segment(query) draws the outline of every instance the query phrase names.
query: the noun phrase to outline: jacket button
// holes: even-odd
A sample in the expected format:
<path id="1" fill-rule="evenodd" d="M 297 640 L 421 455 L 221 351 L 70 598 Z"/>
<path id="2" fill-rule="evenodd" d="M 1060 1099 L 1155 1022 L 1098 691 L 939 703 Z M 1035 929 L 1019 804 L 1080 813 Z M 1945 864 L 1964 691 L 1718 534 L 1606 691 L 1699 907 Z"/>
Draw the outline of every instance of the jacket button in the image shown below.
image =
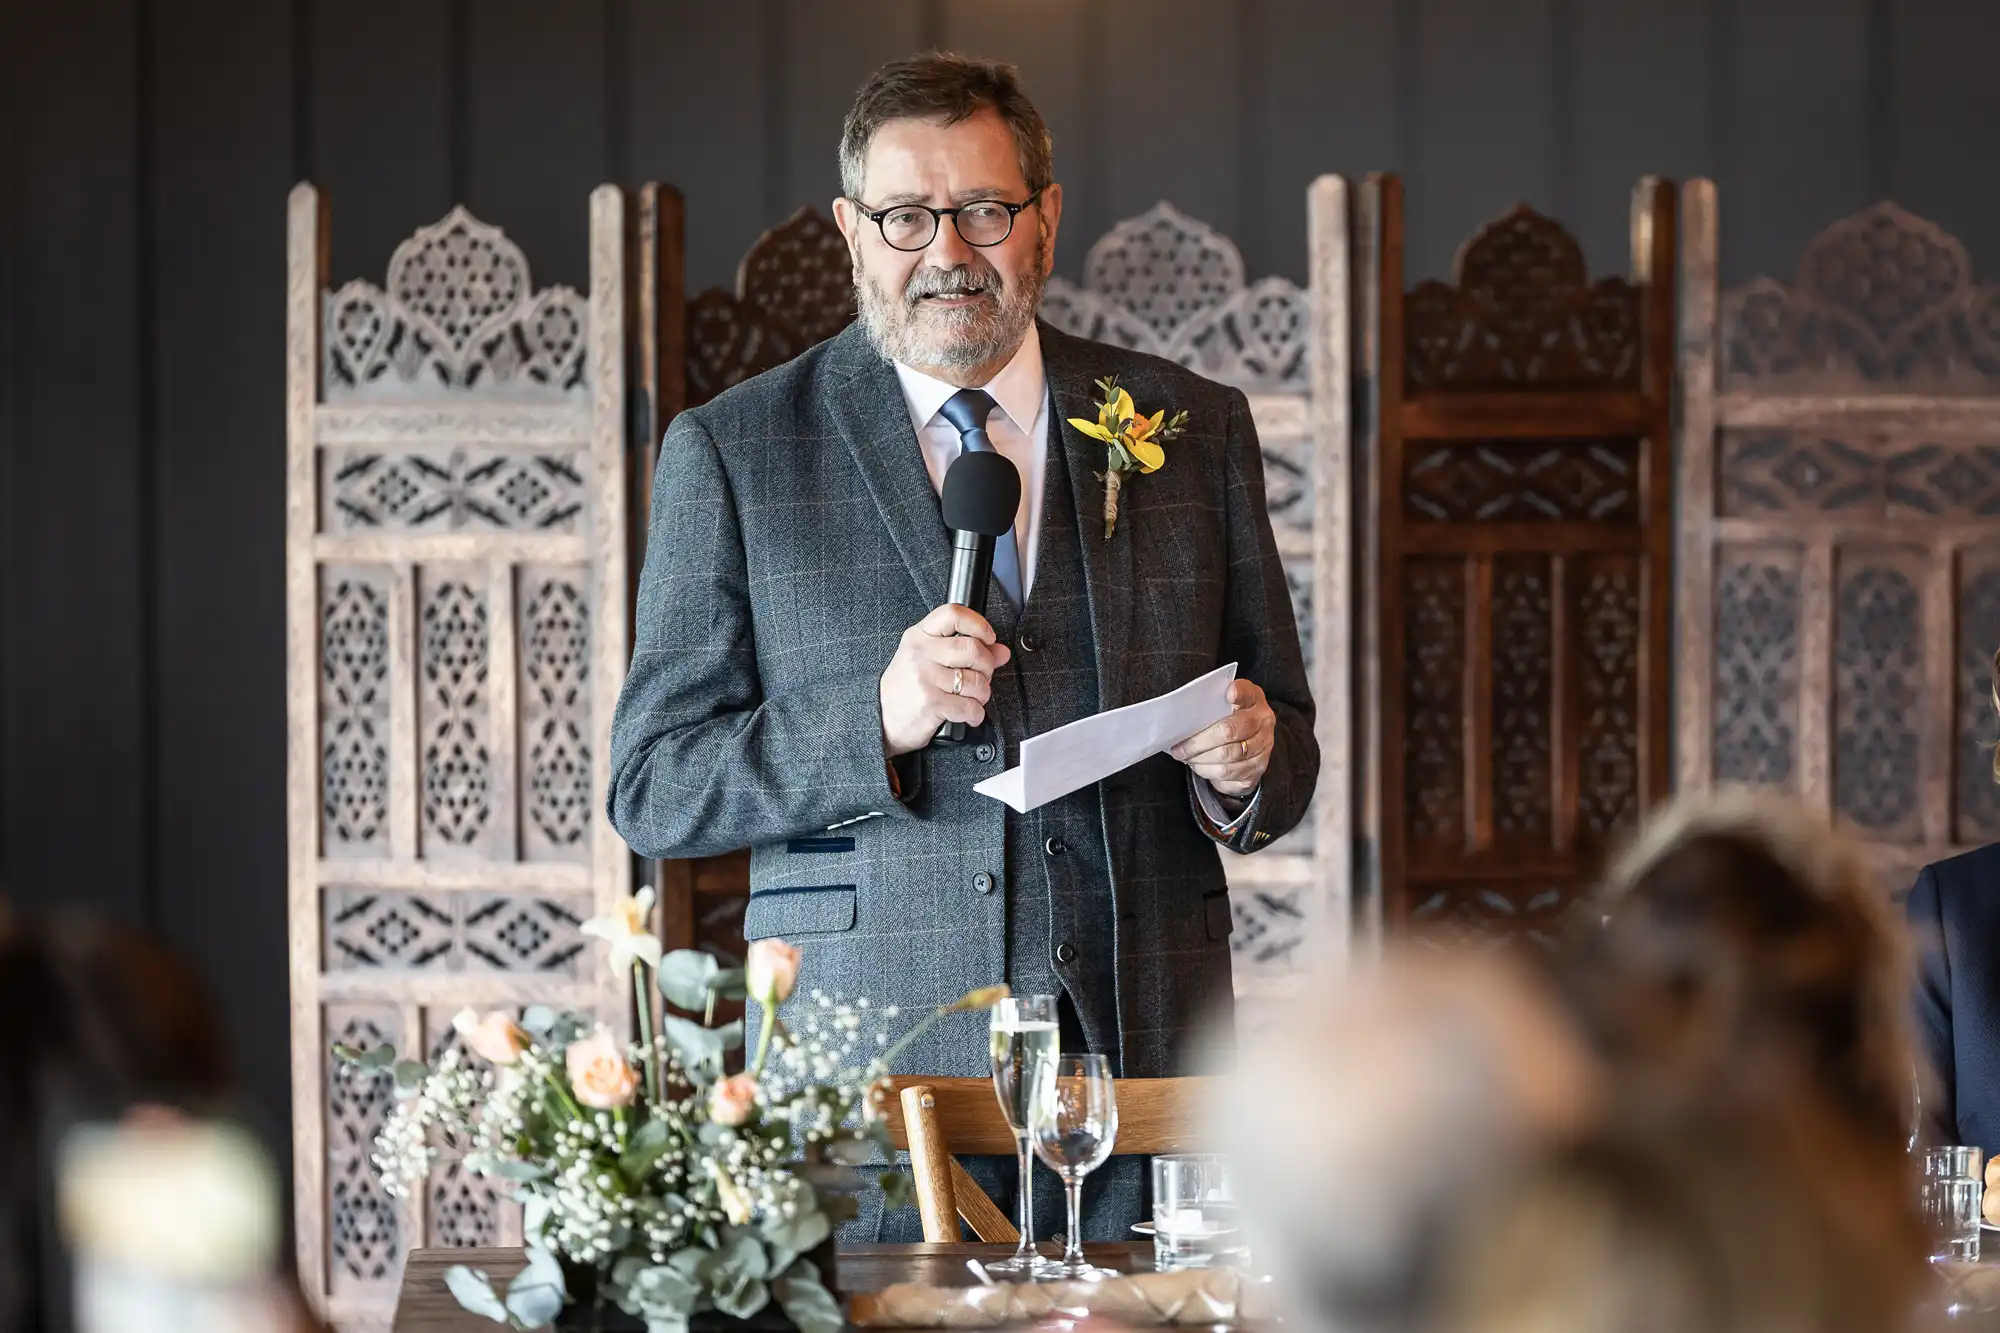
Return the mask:
<path id="1" fill-rule="evenodd" d="M 1052 836 L 1045 841 L 1044 850 L 1049 857 L 1056 857 L 1064 854 L 1068 850 L 1065 841 L 1059 836 Z"/>
<path id="2" fill-rule="evenodd" d="M 990 894 L 995 888 L 995 877 L 988 872 L 978 872 L 973 879 L 973 886 L 976 891 L 982 894 Z"/>
<path id="3" fill-rule="evenodd" d="M 1071 944 L 1065 942 L 1058 945 L 1055 951 L 1055 957 L 1058 962 L 1064 964 L 1072 963 L 1076 957 L 1076 952 Z"/>
<path id="4" fill-rule="evenodd" d="M 986 743 L 980 743 L 975 748 L 974 752 L 976 760 L 980 762 L 990 762 L 994 757 L 995 751 L 993 745 Z"/>
<path id="5" fill-rule="evenodd" d="M 1032 653 L 1038 651 L 1040 643 L 1032 634 L 1024 633 L 1019 636 L 1019 647 L 1023 653 Z"/>

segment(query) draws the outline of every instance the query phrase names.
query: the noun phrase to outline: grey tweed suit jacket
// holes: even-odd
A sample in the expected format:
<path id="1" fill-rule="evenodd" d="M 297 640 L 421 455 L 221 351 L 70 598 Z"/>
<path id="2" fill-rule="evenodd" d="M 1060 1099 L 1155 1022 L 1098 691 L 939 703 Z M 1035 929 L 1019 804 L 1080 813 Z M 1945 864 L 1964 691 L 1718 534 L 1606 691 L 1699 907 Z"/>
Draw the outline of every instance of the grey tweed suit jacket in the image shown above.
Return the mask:
<path id="1" fill-rule="evenodd" d="M 946 598 L 948 534 L 893 367 L 875 353 L 858 325 L 673 420 L 659 458 L 635 622 L 635 652 L 614 719 L 608 805 L 611 822 L 640 855 L 681 858 L 752 848 L 747 938 L 784 937 L 804 949 L 801 996 L 816 987 L 918 1012 L 1007 977 L 1004 859 L 1007 808 L 971 788 L 1016 759 L 1011 752 L 978 763 L 973 746 L 933 747 L 898 762 L 899 800 L 885 763 L 877 689 L 902 633 Z M 1230 661 L 1264 689 L 1277 717 L 1277 747 L 1250 814 L 1230 837 L 1233 850 L 1255 851 L 1299 822 L 1319 766 L 1311 701 L 1287 588 L 1266 512 L 1261 457 L 1245 395 L 1163 359 L 1077 338 L 1040 326 L 1051 403 L 1050 448 L 1065 450 L 1082 533 L 1100 709 L 1144 700 Z M 1191 1027 L 1230 998 L 1226 881 L 1182 765 L 1160 754 L 1098 785 L 1111 890 L 1121 1074 L 1168 1075 Z M 1116 375 L 1141 407 L 1189 412 L 1162 471 L 1128 479 L 1114 537 L 1101 529 L 1103 446 L 1064 424 L 1067 417 L 1093 418 L 1103 375 Z M 912 1048 L 899 1067 L 932 1074 L 985 1074 L 984 1016 L 961 1015 Z"/>

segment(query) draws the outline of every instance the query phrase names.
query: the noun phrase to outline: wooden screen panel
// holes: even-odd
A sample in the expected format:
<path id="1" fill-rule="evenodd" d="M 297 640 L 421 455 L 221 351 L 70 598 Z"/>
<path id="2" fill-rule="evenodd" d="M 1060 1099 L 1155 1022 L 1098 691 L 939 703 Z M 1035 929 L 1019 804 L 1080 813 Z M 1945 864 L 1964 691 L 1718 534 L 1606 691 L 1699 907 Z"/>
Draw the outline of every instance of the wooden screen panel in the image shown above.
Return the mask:
<path id="1" fill-rule="evenodd" d="M 1761 279 L 1726 294 L 1717 290 L 1717 200 L 1713 184 L 1696 180 L 1683 190 L 1688 226 L 1679 339 L 1683 400 L 1682 451 L 1680 769 L 1684 787 L 1744 782 L 1784 787 L 1847 827 L 1874 849 L 1888 887 L 1904 888 L 1920 865 L 2000 836 L 2000 796 L 1992 776 L 1992 659 L 2000 640 L 2000 577 L 1992 529 L 2000 497 L 2000 288 L 1978 284 L 1964 247 L 1932 224 L 1884 203 L 1833 225 L 1807 246 L 1792 283 Z"/>
<path id="2" fill-rule="evenodd" d="M 371 1144 L 393 1100 L 389 1087 L 330 1061 L 332 1041 L 436 1054 L 454 1044 L 450 1016 L 461 1006 L 567 1005 L 628 1027 L 627 1001 L 577 930 L 629 889 L 631 858 L 604 816 L 600 774 L 627 646 L 625 204 L 609 186 L 589 198 L 590 290 L 534 287 L 525 255 L 501 232 L 458 208 L 398 246 L 383 283 L 327 284 L 327 208 L 311 185 L 294 190 L 289 214 L 287 519 L 288 813 L 296 1205 L 300 1278 L 316 1310 L 338 1329 L 383 1327 L 393 1311 L 403 1254 L 415 1244 L 480 1245 L 519 1241 L 518 1211 L 484 1183 L 445 1165 L 410 1200 L 391 1201 L 374 1179 Z"/>
<path id="3" fill-rule="evenodd" d="M 1366 835 L 1380 846 L 1378 891 L 1388 929 L 1550 941 L 1611 844 L 1665 791 L 1671 528 L 1669 409 L 1671 290 L 1653 277 L 1673 272 L 1676 206 L 1671 189 L 1648 180 L 1632 199 L 1634 279 L 1590 279 L 1574 239 L 1553 221 L 1521 207 L 1480 231 L 1460 250 L 1453 283 L 1427 282 L 1403 291 L 1401 183 L 1389 176 L 1370 178 L 1363 200 L 1364 391 L 1376 435 L 1367 482 L 1364 622 L 1378 674 L 1365 683 L 1368 708 L 1383 719 L 1367 765 L 1376 777 L 1363 800 Z"/>

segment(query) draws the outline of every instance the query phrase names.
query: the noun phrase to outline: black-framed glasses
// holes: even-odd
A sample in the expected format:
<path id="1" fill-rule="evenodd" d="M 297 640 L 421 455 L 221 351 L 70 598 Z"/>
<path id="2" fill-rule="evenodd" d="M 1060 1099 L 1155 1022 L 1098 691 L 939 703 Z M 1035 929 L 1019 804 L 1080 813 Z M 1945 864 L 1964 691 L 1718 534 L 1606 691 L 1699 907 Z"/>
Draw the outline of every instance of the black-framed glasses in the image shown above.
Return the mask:
<path id="1" fill-rule="evenodd" d="M 1018 205 L 999 200 L 979 200 L 957 207 L 936 209 L 916 203 L 898 204 L 871 211 L 860 200 L 851 200 L 862 215 L 877 225 L 886 243 L 899 251 L 911 252 L 925 250 L 935 238 L 943 217 L 950 217 L 960 237 L 969 245 L 982 248 L 998 245 L 1010 237 L 1017 214 L 1035 204 L 1044 190 L 1038 189 Z"/>

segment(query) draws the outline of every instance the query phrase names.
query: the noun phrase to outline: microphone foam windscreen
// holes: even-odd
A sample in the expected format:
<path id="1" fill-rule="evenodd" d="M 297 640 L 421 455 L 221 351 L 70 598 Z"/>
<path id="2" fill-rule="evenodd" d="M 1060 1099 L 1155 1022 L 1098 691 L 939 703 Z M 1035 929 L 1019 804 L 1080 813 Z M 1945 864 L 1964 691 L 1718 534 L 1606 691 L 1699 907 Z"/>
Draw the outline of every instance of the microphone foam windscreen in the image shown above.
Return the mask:
<path id="1" fill-rule="evenodd" d="M 948 468 L 942 488 L 943 519 L 949 529 L 996 537 L 1012 529 L 1022 493 L 1019 473 L 1011 461 L 996 452 L 967 452 L 962 453 Z"/>

